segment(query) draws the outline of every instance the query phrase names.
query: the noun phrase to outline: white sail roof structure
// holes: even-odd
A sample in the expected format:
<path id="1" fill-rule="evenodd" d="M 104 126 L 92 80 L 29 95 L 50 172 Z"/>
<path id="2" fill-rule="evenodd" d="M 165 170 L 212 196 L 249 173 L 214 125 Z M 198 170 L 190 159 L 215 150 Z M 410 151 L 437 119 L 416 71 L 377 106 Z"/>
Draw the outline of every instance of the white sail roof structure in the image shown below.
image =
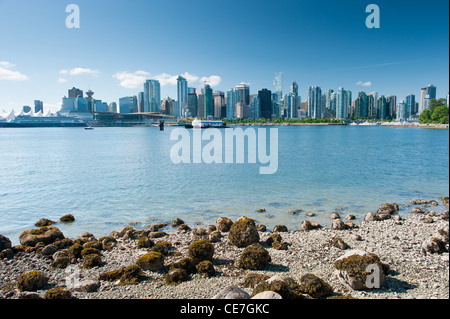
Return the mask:
<path id="1" fill-rule="evenodd" d="M 13 109 L 11 112 L 6 118 L 7 121 L 10 121 L 16 118 L 16 115 Z"/>
<path id="2" fill-rule="evenodd" d="M 43 113 L 41 109 L 39 112 L 34 115 L 34 117 L 43 117 Z"/>

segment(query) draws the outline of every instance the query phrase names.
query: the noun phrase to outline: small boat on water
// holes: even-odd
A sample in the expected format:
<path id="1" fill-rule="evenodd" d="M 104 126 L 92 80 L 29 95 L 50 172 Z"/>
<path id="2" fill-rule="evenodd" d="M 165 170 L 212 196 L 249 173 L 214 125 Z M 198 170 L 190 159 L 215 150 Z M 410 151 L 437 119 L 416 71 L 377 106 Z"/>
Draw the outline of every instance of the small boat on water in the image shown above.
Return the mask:
<path id="1" fill-rule="evenodd" d="M 83 129 L 88 130 L 93 130 L 95 129 L 91 126 L 87 126 L 89 127 L 86 127 Z"/>
<path id="2" fill-rule="evenodd" d="M 207 129 L 208 128 L 225 128 L 228 126 L 222 121 L 206 120 L 202 120 L 196 119 L 192 122 L 192 127 L 195 128 Z"/>

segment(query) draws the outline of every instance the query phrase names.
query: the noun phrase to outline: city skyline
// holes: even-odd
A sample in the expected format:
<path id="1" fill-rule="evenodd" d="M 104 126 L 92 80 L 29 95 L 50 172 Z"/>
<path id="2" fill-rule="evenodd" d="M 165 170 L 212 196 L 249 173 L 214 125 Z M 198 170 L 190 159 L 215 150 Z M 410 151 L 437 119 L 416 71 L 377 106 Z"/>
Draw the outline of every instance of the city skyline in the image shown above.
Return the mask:
<path id="1" fill-rule="evenodd" d="M 271 1 L 248 1 L 239 4 L 240 10 L 232 10 L 239 2 L 231 0 L 221 4 L 199 0 L 189 3 L 176 1 L 169 4 L 161 1 L 95 2 L 79 1 L 81 24 L 79 29 L 68 29 L 65 25 L 67 4 L 51 0 L 41 2 L 0 0 L 0 28 L 9 31 L 0 34 L 0 42 L 9 44 L 0 46 L 0 111 L 20 110 L 24 105 L 33 106 L 33 100 L 44 101 L 44 109 L 58 111 L 68 87 L 94 88 L 96 96 L 108 102 L 118 102 L 121 97 L 139 94 L 142 90 L 142 83 L 149 79 L 159 80 L 161 85 L 161 101 L 167 96 L 177 100 L 177 76 L 185 78 L 191 87 L 201 88 L 206 81 L 213 89 L 225 92 L 241 83 L 250 84 L 250 94 L 257 94 L 262 87 L 273 91 L 273 73 L 282 72 L 283 92 L 289 92 L 290 85 L 295 81 L 299 88 L 299 96 L 306 97 L 310 86 L 320 86 L 323 90 L 344 88 L 353 92 L 354 98 L 359 91 L 378 92 L 379 96 L 393 94 L 402 99 L 413 93 L 420 102 L 422 88 L 431 83 L 438 88 L 437 97 L 445 97 L 448 91 L 448 1 L 431 1 L 427 7 L 415 0 L 406 4 L 377 1 L 381 12 L 381 29 L 368 29 L 365 24 L 367 3 L 338 3 L 331 1 L 293 3 L 281 0 L 275 7 Z M 152 29 L 152 40 L 145 40 L 144 28 Z M 227 37 L 231 34 L 238 34 L 230 43 Z"/>

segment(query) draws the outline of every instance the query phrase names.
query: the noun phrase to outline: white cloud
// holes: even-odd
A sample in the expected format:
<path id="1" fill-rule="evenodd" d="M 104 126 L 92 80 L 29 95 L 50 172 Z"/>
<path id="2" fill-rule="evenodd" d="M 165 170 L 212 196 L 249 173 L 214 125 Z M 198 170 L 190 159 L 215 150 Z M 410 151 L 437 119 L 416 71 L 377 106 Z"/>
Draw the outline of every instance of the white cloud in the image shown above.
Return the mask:
<path id="1" fill-rule="evenodd" d="M 200 80 L 200 82 L 208 84 L 213 87 L 218 86 L 221 82 L 222 80 L 220 76 L 214 75 L 212 75 L 208 77 L 202 77 Z"/>
<path id="2" fill-rule="evenodd" d="M 177 81 L 178 75 L 170 75 L 166 73 L 162 73 L 153 77 L 154 80 L 158 80 L 160 82 L 161 86 L 172 85 L 177 85 Z"/>
<path id="3" fill-rule="evenodd" d="M 66 75 L 68 75 L 67 74 L 76 76 L 77 75 L 91 75 L 96 76 L 100 73 L 99 72 L 98 70 L 94 70 L 89 68 L 85 68 L 77 67 L 78 68 L 69 69 L 71 70 L 64 69 L 59 72 L 59 74 Z"/>
<path id="4" fill-rule="evenodd" d="M 29 79 L 28 76 L 17 71 L 11 70 L 15 65 L 11 63 L 4 61 L 0 61 L 0 80 L 17 81 L 24 81 Z"/>
<path id="5" fill-rule="evenodd" d="M 143 88 L 143 85 L 147 78 L 150 74 L 148 72 L 142 71 L 137 71 L 133 73 L 125 72 L 120 72 L 113 75 L 113 77 L 119 80 L 120 82 L 120 86 L 124 87 L 125 88 L 136 89 Z"/>
<path id="6" fill-rule="evenodd" d="M 369 81 L 367 82 L 358 81 L 356 84 L 358 86 L 368 87 L 372 86 L 372 82 Z"/>
<path id="7" fill-rule="evenodd" d="M 58 83 L 66 83 L 67 81 L 67 79 L 63 78 L 59 78 L 58 81 Z"/>

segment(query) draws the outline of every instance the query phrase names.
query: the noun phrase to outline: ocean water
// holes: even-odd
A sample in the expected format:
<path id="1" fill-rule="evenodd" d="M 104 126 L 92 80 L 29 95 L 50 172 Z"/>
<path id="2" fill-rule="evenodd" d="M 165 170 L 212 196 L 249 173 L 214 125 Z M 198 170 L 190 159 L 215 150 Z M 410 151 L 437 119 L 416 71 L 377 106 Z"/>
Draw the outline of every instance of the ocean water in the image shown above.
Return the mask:
<path id="1" fill-rule="evenodd" d="M 376 211 L 381 203 L 396 202 L 402 207 L 413 199 L 435 199 L 449 194 L 449 130 L 438 130 L 385 127 L 302 126 L 298 127 L 278 127 L 278 172 L 272 175 L 259 175 L 260 164 L 174 164 L 170 158 L 170 150 L 176 142 L 170 140 L 171 127 L 162 132 L 157 128 L 97 128 L 93 131 L 74 128 L 0 129 L 0 233 L 18 244 L 18 237 L 23 230 L 34 228 L 34 223 L 43 217 L 58 221 L 61 216 L 69 213 L 75 216 L 76 222 L 71 225 L 56 224 L 66 236 L 74 238 L 85 232 L 90 232 L 97 236 L 107 235 L 114 230 L 120 230 L 131 222 L 137 222 L 136 228 L 145 229 L 145 225 L 162 222 L 169 222 L 178 216 L 193 228 L 213 224 L 218 217 L 226 216 L 234 220 L 242 216 L 248 216 L 270 228 L 278 224 L 287 225 L 289 229 L 298 229 L 304 219 L 314 220 L 326 225 L 330 224 L 329 215 L 342 206 L 342 215 L 353 214 L 360 220 L 370 211 Z M 316 213 L 317 217 L 307 218 L 304 214 L 310 211 Z M 288 212 L 299 209 L 303 211 L 293 216 Z M 260 208 L 266 208 L 266 213 L 256 213 Z M 404 208 L 401 213 L 406 214 L 411 208 Z"/>

